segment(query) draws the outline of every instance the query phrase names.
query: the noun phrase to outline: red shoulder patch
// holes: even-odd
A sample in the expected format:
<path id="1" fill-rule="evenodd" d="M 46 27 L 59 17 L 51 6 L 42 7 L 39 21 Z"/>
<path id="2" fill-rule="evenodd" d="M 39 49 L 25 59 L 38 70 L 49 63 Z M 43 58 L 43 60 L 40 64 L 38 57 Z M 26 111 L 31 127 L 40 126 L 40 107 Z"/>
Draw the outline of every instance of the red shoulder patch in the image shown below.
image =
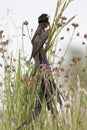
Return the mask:
<path id="1" fill-rule="evenodd" d="M 51 24 L 47 23 L 45 24 L 45 28 L 47 28 L 51 26 L 49 25 Z"/>

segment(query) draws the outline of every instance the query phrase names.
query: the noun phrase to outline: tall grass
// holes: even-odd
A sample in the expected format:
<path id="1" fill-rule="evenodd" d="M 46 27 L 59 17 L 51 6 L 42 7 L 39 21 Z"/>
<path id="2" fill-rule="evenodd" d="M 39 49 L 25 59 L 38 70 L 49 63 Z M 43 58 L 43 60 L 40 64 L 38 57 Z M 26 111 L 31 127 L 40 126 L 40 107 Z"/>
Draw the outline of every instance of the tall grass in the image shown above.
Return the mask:
<path id="1" fill-rule="evenodd" d="M 87 92 L 85 88 L 86 86 L 86 80 L 85 82 L 81 79 L 80 78 L 81 76 L 76 73 L 76 78 L 72 78 L 75 76 L 72 72 L 74 69 L 75 71 L 78 66 L 79 68 L 79 64 L 81 61 L 81 57 L 73 57 L 71 60 L 70 65 L 68 70 L 63 64 L 65 56 L 73 39 L 73 35 L 75 34 L 76 29 L 78 26 L 77 22 L 72 24 L 73 28 L 73 33 L 71 36 L 69 43 L 65 52 L 63 56 L 61 56 L 57 61 L 58 55 L 56 55 L 56 54 L 58 41 L 64 40 L 63 36 L 62 38 L 59 37 L 60 32 L 62 32 L 63 28 L 74 19 L 75 15 L 69 19 L 66 18 L 63 14 L 65 10 L 69 5 L 72 1 L 73 0 L 58 0 L 53 22 L 52 24 L 52 28 L 46 45 L 46 50 L 45 48 L 50 63 L 52 63 L 52 73 L 56 83 L 59 88 L 63 102 L 63 105 L 55 116 L 55 118 L 53 118 L 49 111 L 46 110 L 46 103 L 45 98 L 42 104 L 42 109 L 40 115 L 33 121 L 28 125 L 25 127 L 21 129 L 26 130 L 78 130 L 87 130 Z M 30 116 L 33 110 L 35 103 L 36 98 L 38 98 L 38 95 L 40 83 L 40 76 L 37 71 L 34 64 L 32 63 L 27 64 L 27 60 L 19 50 L 18 55 L 19 56 L 15 59 L 12 55 L 9 55 L 7 49 L 6 51 L 6 46 L 9 46 L 9 40 L 3 41 L 3 31 L 0 31 L 0 45 L 1 49 L 0 49 L 3 61 L 8 64 L 6 65 L 2 65 L 0 64 L 1 67 L 3 67 L 4 73 L 4 77 L 3 82 L 0 82 L 0 87 L 4 88 L 0 95 L 1 99 L 0 116 L 0 130 L 14 130 L 24 121 Z M 83 79 L 85 78 L 87 71 L 87 54 L 86 54 L 84 67 L 81 72 L 81 75 L 84 75 Z M 24 29 L 26 26 L 28 31 L 28 24 L 23 24 L 22 27 L 22 35 L 23 33 Z M 87 34 L 84 35 L 85 41 L 83 44 L 86 49 L 87 35 Z M 63 74 L 64 76 L 64 84 L 60 85 L 59 78 L 63 79 Z M 56 97 L 54 97 L 55 99 L 55 105 L 54 110 L 58 104 L 56 102 Z M 66 87 L 66 93 L 60 90 L 64 88 Z M 70 32 L 69 28 L 67 28 L 67 32 Z M 24 42 L 23 36 L 22 38 L 22 42 Z M 24 44 L 22 44 L 22 47 L 24 47 Z M 55 64 L 55 58 L 57 62 Z M 46 70 L 47 74 L 48 70 Z M 56 64 L 56 66 L 53 65 Z M 29 30 L 28 33 L 29 35 Z"/>

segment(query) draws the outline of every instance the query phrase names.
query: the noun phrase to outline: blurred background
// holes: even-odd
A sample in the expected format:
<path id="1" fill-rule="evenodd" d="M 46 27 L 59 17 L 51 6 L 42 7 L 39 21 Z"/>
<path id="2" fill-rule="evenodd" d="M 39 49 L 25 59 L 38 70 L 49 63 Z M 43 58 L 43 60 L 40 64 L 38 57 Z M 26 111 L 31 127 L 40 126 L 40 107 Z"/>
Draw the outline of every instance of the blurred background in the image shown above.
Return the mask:
<path id="1" fill-rule="evenodd" d="M 23 21 L 27 20 L 29 23 L 29 28 L 30 30 L 33 29 L 33 34 L 38 24 L 37 22 L 38 16 L 39 16 L 43 13 L 48 13 L 50 16 L 50 20 L 51 24 L 54 16 L 54 15 L 56 7 L 57 0 L 49 1 L 51 0 L 37 0 L 39 1 L 31 0 L 33 1 L 27 0 L 0 0 L 0 30 L 4 30 L 7 37 L 11 39 L 9 40 L 12 42 L 10 50 L 13 49 L 14 51 L 14 49 L 19 47 L 20 43 L 19 36 L 21 39 L 21 30 Z M 80 42 L 84 39 L 83 38 L 82 36 L 87 32 L 86 26 L 87 22 L 87 17 L 86 13 L 87 9 L 86 4 L 87 6 L 87 2 L 86 0 L 82 1 L 84 0 L 77 1 L 79 0 L 73 0 L 65 12 L 64 16 L 65 15 L 68 19 L 69 18 L 74 15 L 77 15 L 73 22 L 75 22 L 79 24 L 79 30 L 78 30 L 80 33 L 80 38 L 75 40 L 75 45 L 78 46 L 77 44 L 81 44 L 78 42 Z M 26 50 L 30 47 L 31 49 L 31 44 L 29 43 L 29 39 L 25 44 L 25 50 L 28 54 L 30 52 Z M 11 41 L 13 40 L 14 42 Z"/>

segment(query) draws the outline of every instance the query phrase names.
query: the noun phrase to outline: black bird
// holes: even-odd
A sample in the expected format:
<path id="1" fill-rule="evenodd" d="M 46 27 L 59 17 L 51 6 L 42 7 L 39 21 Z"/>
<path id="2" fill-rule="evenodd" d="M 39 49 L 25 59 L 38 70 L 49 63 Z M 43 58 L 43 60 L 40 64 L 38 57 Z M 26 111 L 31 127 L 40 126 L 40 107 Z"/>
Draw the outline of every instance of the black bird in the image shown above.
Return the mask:
<path id="1" fill-rule="evenodd" d="M 42 48 L 48 37 L 50 28 L 49 17 L 47 14 L 41 14 L 43 15 L 39 16 L 38 21 L 39 24 L 35 33 L 33 37 L 31 42 L 33 47 L 31 57 L 30 59 L 31 61 L 32 57 L 34 58 L 36 63 L 39 65 L 39 57 L 40 53 L 39 52 L 41 48 Z"/>
<path id="2" fill-rule="evenodd" d="M 50 29 L 49 16 L 46 14 L 41 14 L 43 15 L 39 16 L 38 21 L 39 24 L 35 33 L 33 37 L 31 43 L 32 41 L 32 45 L 33 47 L 32 52 L 30 60 L 33 58 L 34 58 L 35 62 L 38 67 L 38 71 L 40 72 L 40 67 L 41 65 L 39 64 L 45 64 L 50 67 L 50 66 L 47 59 L 46 54 L 43 47 L 44 44 L 48 38 L 49 33 Z M 40 90 L 38 94 L 39 99 L 36 99 L 34 110 L 29 118 L 20 125 L 16 130 L 19 130 L 33 120 L 37 118 L 36 117 L 40 114 L 42 106 L 42 103 L 45 95 L 45 98 L 47 102 L 47 106 L 48 110 L 51 110 L 51 113 L 54 114 L 53 101 L 52 97 L 53 97 L 52 95 L 54 94 L 54 90 L 56 90 L 56 85 L 54 81 L 54 80 L 53 78 L 51 82 L 51 80 L 49 74 L 47 78 L 48 82 L 47 82 L 48 84 L 45 83 L 45 81 L 44 77 L 42 78 L 40 86 Z M 59 96 L 59 92 L 58 95 L 58 99 L 60 99 Z"/>
<path id="3" fill-rule="evenodd" d="M 39 72 L 40 70 L 40 64 L 44 64 L 46 61 L 47 66 L 48 64 L 47 58 L 45 52 L 43 48 L 43 46 L 46 41 L 48 37 L 50 28 L 49 17 L 47 14 L 41 14 L 43 15 L 39 16 L 38 21 L 39 24 L 35 33 L 33 37 L 31 42 L 33 47 L 31 57 L 29 61 L 33 58 L 34 58 L 35 62 L 38 67 Z M 43 101 L 44 94 L 45 88 L 44 80 L 43 77 L 41 82 L 40 89 L 38 96 L 39 94 L 39 100 L 36 101 L 34 110 L 30 117 L 19 126 L 16 130 L 19 130 L 24 126 L 30 122 L 38 116 L 41 110 L 41 104 Z"/>

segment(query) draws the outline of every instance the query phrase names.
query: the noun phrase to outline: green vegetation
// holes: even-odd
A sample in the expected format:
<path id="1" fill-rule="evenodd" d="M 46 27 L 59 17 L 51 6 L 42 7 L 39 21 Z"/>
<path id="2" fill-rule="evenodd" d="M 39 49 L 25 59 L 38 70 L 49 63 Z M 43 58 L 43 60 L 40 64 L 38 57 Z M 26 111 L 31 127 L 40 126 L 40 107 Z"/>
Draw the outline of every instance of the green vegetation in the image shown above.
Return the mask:
<path id="1" fill-rule="evenodd" d="M 54 119 L 50 113 L 46 111 L 46 102 L 44 99 L 41 112 L 38 118 L 37 119 L 28 124 L 26 127 L 22 128 L 24 130 L 79 130 L 87 130 L 87 93 L 86 89 L 87 81 L 87 48 L 86 44 L 87 40 L 87 34 L 84 35 L 84 41 L 82 44 L 84 47 L 86 53 L 81 58 L 79 55 L 72 57 L 68 57 L 69 59 L 68 61 L 66 57 L 67 53 L 70 55 L 68 51 L 74 37 L 79 37 L 79 33 L 75 31 L 79 25 L 76 23 L 72 23 L 71 25 L 73 29 L 72 33 L 70 36 L 70 31 L 71 31 L 69 27 L 67 27 L 68 23 L 71 23 L 75 16 L 73 16 L 69 19 L 66 18 L 63 14 L 65 10 L 69 5 L 72 1 L 73 0 L 58 0 L 51 31 L 46 45 L 46 51 L 52 70 L 51 70 L 56 83 L 59 88 L 63 102 L 64 102 L 62 107 L 55 116 L 55 118 Z M 12 54 L 10 56 L 7 49 L 7 46 L 9 46 L 9 38 L 8 40 L 4 40 L 3 32 L 1 29 L 0 34 L 0 53 L 2 57 L 3 64 L 1 64 L 0 63 L 0 67 L 3 67 L 4 72 L 4 76 L 3 81 L 0 82 L 0 98 L 1 102 L 0 111 L 0 130 L 16 130 L 17 127 L 30 116 L 33 110 L 36 98 L 38 98 L 38 95 L 40 83 L 40 75 L 38 75 L 37 70 L 36 72 L 35 66 L 32 62 L 28 64 L 27 61 L 26 57 L 23 56 L 19 50 L 17 59 L 16 57 L 15 59 Z M 61 32 L 65 27 L 67 31 L 66 31 L 69 35 L 69 42 L 67 47 L 65 51 L 61 56 L 57 55 L 63 50 L 58 49 L 58 43 L 63 41 L 65 37 L 60 37 Z M 31 35 L 29 34 L 28 27 L 28 23 L 29 22 L 25 21 L 22 26 L 22 47 L 24 47 L 24 27 L 26 27 L 29 35 L 29 40 L 31 40 Z M 49 70 L 46 70 L 42 73 L 50 73 Z M 64 81 L 61 85 L 60 83 L 60 79 Z M 54 97 L 55 101 L 55 105 L 56 107 L 56 97 Z M 7 64 L 5 66 L 4 63 L 5 63 Z"/>

